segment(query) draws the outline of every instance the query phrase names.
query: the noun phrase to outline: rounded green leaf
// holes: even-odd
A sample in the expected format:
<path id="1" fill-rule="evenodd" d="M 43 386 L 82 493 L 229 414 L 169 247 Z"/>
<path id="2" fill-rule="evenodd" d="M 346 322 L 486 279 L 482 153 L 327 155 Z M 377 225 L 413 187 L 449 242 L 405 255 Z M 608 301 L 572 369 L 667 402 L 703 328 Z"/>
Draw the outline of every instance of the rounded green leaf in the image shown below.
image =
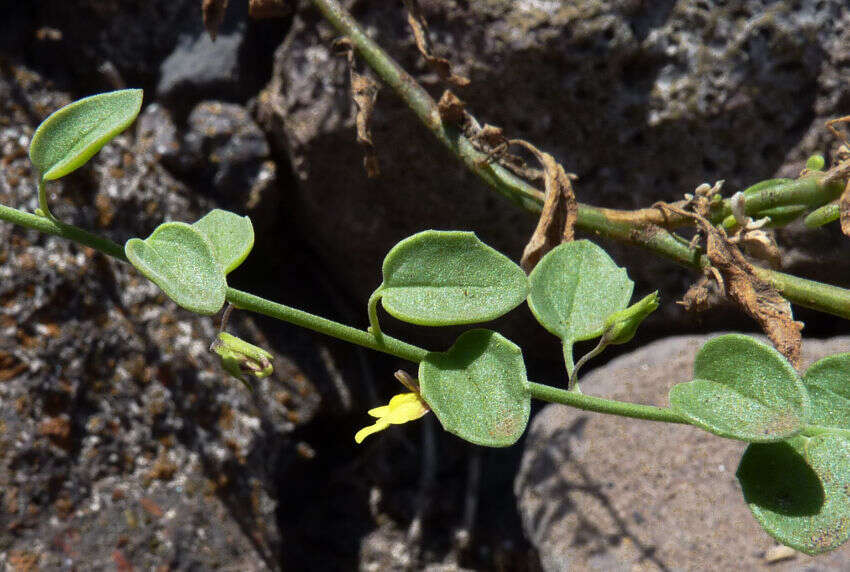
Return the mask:
<path id="1" fill-rule="evenodd" d="M 779 542 L 810 555 L 822 553 L 836 549 L 850 537 L 850 441 L 835 435 L 821 435 L 810 439 L 797 437 L 785 442 L 765 444 L 751 444 L 742 457 L 737 474 L 746 501 L 755 517 L 764 529 Z"/>
<path id="2" fill-rule="evenodd" d="M 603 333 L 606 319 L 611 315 L 626 308 L 631 297 L 634 284 L 628 277 L 625 269 L 618 267 L 602 248 L 586 239 L 562 244 L 552 250 L 543 257 L 529 276 L 530 288 L 528 303 L 533 314 L 546 329 L 563 340 L 565 352 L 571 356 L 573 342 L 597 337 Z"/>
<path id="3" fill-rule="evenodd" d="M 475 329 L 463 333 L 447 352 L 431 352 L 420 365 L 419 374 L 421 394 L 446 430 L 470 442 L 484 446 L 503 447 L 515 443 L 525 430 L 530 415 L 530 398 L 525 368 L 520 348 L 496 332 L 482 329 Z"/>
<path id="4" fill-rule="evenodd" d="M 693 381 L 675 385 L 669 392 L 670 406 L 694 424 L 720 436 L 751 442 L 767 442 L 785 439 L 800 431 L 808 413 L 809 399 L 805 387 L 793 366 L 773 347 L 747 336 L 732 334 L 718 337 L 707 342 L 696 356 Z"/>
<path id="5" fill-rule="evenodd" d="M 528 290 L 527 277 L 520 267 L 505 256 L 483 243 L 471 232 L 428 230 L 404 239 L 391 249 L 383 263 L 384 282 L 378 289 L 382 304 L 388 313 L 401 320 L 419 325 L 438 326 L 475 323 L 494 319 L 506 313 L 524 301 Z"/>
<path id="6" fill-rule="evenodd" d="M 94 95 L 74 102 L 54 112 L 38 127 L 32 139 L 29 151 L 30 159 L 44 180 L 58 179 L 83 165 L 109 141 L 132 123 L 141 109 L 143 93 L 141 89 L 127 89 Z"/>
<path id="7" fill-rule="evenodd" d="M 192 226 L 181 222 L 170 222 L 159 225 L 146 240 L 134 238 L 127 241 L 124 249 L 128 259 L 142 274 L 160 287 L 172 300 L 185 309 L 202 314 L 215 314 L 224 305 L 227 285 L 223 269 L 213 254 L 213 247 L 205 236 Z"/>
<path id="8" fill-rule="evenodd" d="M 254 244 L 254 231 L 250 218 L 246 216 L 241 216 L 231 212 L 219 209 L 215 209 L 196 222 L 192 226 L 206 237 L 212 245 L 214 256 L 227 274 L 239 266 L 249 254 Z"/>
<path id="9" fill-rule="evenodd" d="M 811 402 L 808 420 L 809 424 L 816 425 L 823 427 L 850 430 L 850 352 L 827 357 L 810 366 L 803 377 L 803 381 L 808 390 Z"/>

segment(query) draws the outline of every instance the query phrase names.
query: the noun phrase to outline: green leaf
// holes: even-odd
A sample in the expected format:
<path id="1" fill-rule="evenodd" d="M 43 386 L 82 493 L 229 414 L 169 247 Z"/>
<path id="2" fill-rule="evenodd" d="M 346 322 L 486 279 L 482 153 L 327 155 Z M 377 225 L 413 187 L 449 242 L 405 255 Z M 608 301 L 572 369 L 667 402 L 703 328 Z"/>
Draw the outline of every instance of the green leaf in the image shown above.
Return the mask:
<path id="1" fill-rule="evenodd" d="M 249 254 L 254 244 L 254 232 L 250 218 L 246 216 L 240 216 L 231 212 L 219 209 L 215 209 L 196 222 L 192 226 L 206 236 L 212 246 L 215 257 L 227 274 L 239 266 Z"/>
<path id="2" fill-rule="evenodd" d="M 763 190 L 783 185 L 792 181 L 792 179 L 786 178 L 777 178 L 775 179 L 763 180 L 745 189 L 742 193 L 746 196 L 750 196 Z"/>
<path id="3" fill-rule="evenodd" d="M 803 377 L 803 381 L 808 390 L 811 402 L 808 420 L 810 424 L 828 428 L 850 430 L 850 352 L 827 357 L 810 366 Z"/>
<path id="4" fill-rule="evenodd" d="M 192 226 L 181 222 L 162 223 L 146 240 L 134 238 L 127 241 L 124 249 L 128 259 L 142 274 L 160 287 L 172 300 L 185 309 L 202 314 L 215 314 L 224 305 L 227 285 L 224 271 L 214 255 L 212 245 L 204 235 Z"/>
<path id="5" fill-rule="evenodd" d="M 806 418 L 810 403 L 806 389 L 796 371 L 781 354 L 772 347 L 748 336 L 733 334 L 710 339 L 701 349 L 695 359 L 693 381 L 676 385 L 669 391 L 670 406 L 694 424 L 720 436 L 751 442 L 767 442 L 785 439 L 799 432 Z"/>
<path id="6" fill-rule="evenodd" d="M 528 288 L 527 278 L 522 269 L 505 256 L 483 243 L 471 232 L 427 230 L 406 238 L 393 247 L 384 260 L 383 267 L 384 282 L 376 292 L 387 312 L 398 319 L 419 325 L 438 326 L 475 323 L 494 319 L 513 309 L 525 300 Z"/>
<path id="7" fill-rule="evenodd" d="M 836 549 L 850 537 L 850 441 L 839 436 L 824 434 L 813 438 L 797 437 L 785 442 L 765 444 L 751 444 L 743 455 L 737 473 L 745 499 L 755 517 L 764 529 L 779 542 L 810 555 L 815 555 Z"/>
<path id="8" fill-rule="evenodd" d="M 141 89 L 127 89 L 94 95 L 74 102 L 56 111 L 40 124 L 32 139 L 29 151 L 30 159 L 44 180 L 58 179 L 83 165 L 109 141 L 132 123 L 141 109 L 143 93 Z"/>
<path id="9" fill-rule="evenodd" d="M 563 340 L 565 356 L 568 362 L 568 369 L 572 369 L 572 346 L 575 341 L 591 339 L 601 335 L 604 331 L 606 318 L 618 311 L 625 309 L 632 294 L 634 284 L 628 277 L 625 269 L 618 267 L 603 249 L 586 239 L 562 244 L 552 250 L 543 257 L 529 276 L 530 288 L 528 303 L 533 314 L 546 329 Z"/>
<path id="10" fill-rule="evenodd" d="M 515 443 L 525 430 L 530 415 L 530 398 L 525 368 L 520 348 L 496 332 L 482 329 L 474 329 L 463 333 L 447 352 L 431 352 L 420 365 L 419 376 L 421 395 L 431 408 L 446 430 L 468 441 L 482 446 L 503 447 Z"/>

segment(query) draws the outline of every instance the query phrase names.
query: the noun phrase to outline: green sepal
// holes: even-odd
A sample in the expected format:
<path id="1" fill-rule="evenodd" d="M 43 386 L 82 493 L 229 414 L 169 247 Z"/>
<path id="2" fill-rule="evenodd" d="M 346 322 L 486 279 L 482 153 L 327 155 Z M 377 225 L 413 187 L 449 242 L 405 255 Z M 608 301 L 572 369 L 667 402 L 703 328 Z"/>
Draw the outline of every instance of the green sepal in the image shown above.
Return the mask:
<path id="1" fill-rule="evenodd" d="M 659 307 L 659 295 L 657 290 L 625 309 L 610 315 L 605 321 L 603 338 L 607 344 L 622 344 L 631 340 L 640 324 Z"/>
<path id="2" fill-rule="evenodd" d="M 421 395 L 438 418 L 445 430 L 475 444 L 493 447 L 504 447 L 514 444 L 526 429 L 530 413 L 530 397 L 524 363 L 520 348 L 496 332 L 482 329 L 473 329 L 462 334 L 447 352 L 430 352 L 420 364 L 419 375 Z"/>
<path id="3" fill-rule="evenodd" d="M 250 374 L 259 379 L 267 377 L 273 373 L 272 354 L 261 348 L 225 332 L 220 332 L 210 349 L 220 356 L 223 368 L 232 376 L 240 381 L 248 388 L 252 388 L 246 375 Z"/>

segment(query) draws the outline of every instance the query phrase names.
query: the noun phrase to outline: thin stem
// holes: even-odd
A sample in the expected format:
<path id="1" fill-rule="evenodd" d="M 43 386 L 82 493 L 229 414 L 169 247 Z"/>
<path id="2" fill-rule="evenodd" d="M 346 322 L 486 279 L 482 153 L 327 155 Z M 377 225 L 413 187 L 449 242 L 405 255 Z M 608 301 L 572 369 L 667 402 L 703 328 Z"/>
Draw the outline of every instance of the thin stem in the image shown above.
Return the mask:
<path id="1" fill-rule="evenodd" d="M 417 363 L 423 361 L 427 355 L 428 351 L 384 334 L 379 338 L 366 331 L 335 322 L 319 316 L 262 298 L 258 296 L 232 288 L 227 288 L 226 300 L 239 309 L 252 311 L 261 314 L 361 346 L 393 355 Z"/>
<path id="2" fill-rule="evenodd" d="M 59 236 L 90 247 L 110 256 L 126 261 L 126 257 L 122 246 L 106 238 L 101 237 L 74 226 L 63 223 L 57 220 L 16 209 L 0 204 L 0 219 L 48 234 Z"/>
<path id="3" fill-rule="evenodd" d="M 471 142 L 454 128 L 443 124 L 435 101 L 422 87 L 370 38 L 346 10 L 335 0 L 312 0 L 313 4 L 339 33 L 348 37 L 360 55 L 385 83 L 390 86 L 444 146 L 492 188 L 531 213 L 540 214 L 544 194 L 500 165 L 485 163 L 486 156 L 475 149 Z M 600 208 L 580 203 L 576 227 L 585 232 L 640 246 L 689 268 L 700 269 L 708 265 L 708 260 L 663 227 L 671 228 L 690 222 L 673 220 L 673 216 L 665 216 L 656 209 L 629 211 Z M 758 268 L 759 276 L 775 286 L 783 296 L 793 303 L 845 318 L 850 320 L 850 291 L 766 269 Z M 834 191 L 832 183 L 813 189 L 802 183 L 788 188 L 792 198 L 786 200 L 768 192 L 759 194 L 751 206 L 748 198 L 747 209 L 762 209 L 781 204 L 823 204 Z M 832 172 L 830 181 L 842 180 Z M 725 205 L 719 214 L 726 211 Z"/>
<path id="4" fill-rule="evenodd" d="M 370 297 L 368 303 L 368 316 L 370 325 L 369 332 L 379 339 L 382 337 L 382 333 L 378 318 L 377 309 L 377 305 L 382 295 L 383 284 L 377 288 Z"/>
<path id="5" fill-rule="evenodd" d="M 469 140 L 456 129 L 443 123 L 436 103 L 418 82 L 403 69 L 371 39 L 347 11 L 336 0 L 313 0 L 313 4 L 340 33 L 348 37 L 366 63 L 379 75 L 383 82 L 391 87 L 441 143 L 445 146 L 473 172 L 493 188 L 527 210 L 539 213 L 543 203 L 543 193 L 499 165 L 487 164 L 486 155 L 476 150 Z"/>
<path id="6" fill-rule="evenodd" d="M 39 208 L 44 216 L 51 220 L 56 220 L 49 208 L 48 202 L 47 201 L 46 184 L 43 178 L 39 176 L 37 181 L 38 189 Z"/>
<path id="7" fill-rule="evenodd" d="M 424 359 L 428 351 L 383 334 L 380 340 L 368 332 L 351 327 L 299 310 L 282 305 L 229 287 L 226 300 L 239 308 L 263 314 L 346 341 L 418 363 Z M 63 237 L 92 248 L 110 256 L 126 262 L 127 260 L 122 246 L 106 238 L 100 237 L 77 227 L 0 204 L 0 219 L 45 233 Z"/>
<path id="8" fill-rule="evenodd" d="M 601 336 L 597 345 L 589 352 L 581 357 L 575 366 L 569 378 L 568 389 L 570 389 L 574 386 L 578 388 L 578 373 L 585 363 L 598 355 L 609 345 L 605 335 Z"/>
<path id="9" fill-rule="evenodd" d="M 569 405 L 584 410 L 632 418 L 680 424 L 690 424 L 687 420 L 675 413 L 671 409 L 601 398 L 561 389 L 529 381 L 530 396 L 544 401 Z"/>

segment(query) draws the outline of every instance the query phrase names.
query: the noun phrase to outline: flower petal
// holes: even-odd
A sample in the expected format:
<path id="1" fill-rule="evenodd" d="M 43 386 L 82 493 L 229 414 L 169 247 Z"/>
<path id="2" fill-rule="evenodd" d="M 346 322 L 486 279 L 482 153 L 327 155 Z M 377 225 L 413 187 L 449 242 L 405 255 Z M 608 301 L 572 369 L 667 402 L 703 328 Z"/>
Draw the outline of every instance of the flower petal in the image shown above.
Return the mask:
<path id="1" fill-rule="evenodd" d="M 365 438 L 374 433 L 378 432 L 387 428 L 390 424 L 382 418 L 377 421 L 372 425 L 365 427 L 361 429 L 356 433 L 354 438 L 356 443 L 360 444 Z"/>
<path id="2" fill-rule="evenodd" d="M 390 412 L 390 406 L 386 405 L 378 407 L 369 410 L 367 414 L 373 417 L 378 418 L 387 416 Z"/>
<path id="3" fill-rule="evenodd" d="M 390 401 L 388 414 L 383 418 L 392 424 L 400 424 L 420 418 L 429 410 L 415 393 L 407 393 L 394 396 Z"/>

